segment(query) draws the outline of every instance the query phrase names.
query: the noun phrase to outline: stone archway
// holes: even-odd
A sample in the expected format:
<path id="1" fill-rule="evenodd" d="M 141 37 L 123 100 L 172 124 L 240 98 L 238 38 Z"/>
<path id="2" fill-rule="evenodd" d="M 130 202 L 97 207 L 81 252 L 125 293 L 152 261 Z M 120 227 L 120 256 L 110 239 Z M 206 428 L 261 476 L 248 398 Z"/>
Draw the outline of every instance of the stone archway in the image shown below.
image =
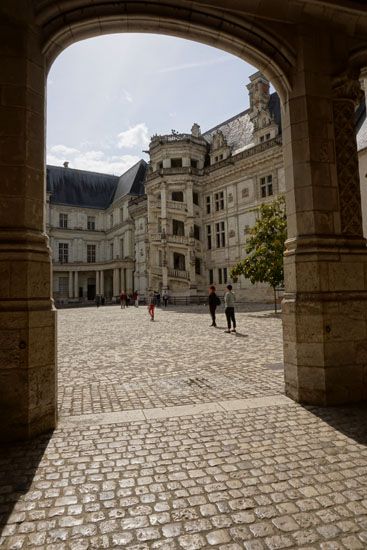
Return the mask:
<path id="1" fill-rule="evenodd" d="M 153 32 L 185 37 L 224 49 L 254 64 L 273 82 L 280 94 L 284 107 L 283 129 L 289 227 L 284 325 L 286 393 L 298 401 L 321 404 L 348 402 L 367 397 L 367 352 L 365 339 L 367 332 L 367 258 L 360 220 L 360 204 L 355 142 L 352 125 L 348 124 L 358 92 L 357 76 L 350 72 L 352 52 L 366 51 L 367 16 L 359 6 L 344 8 L 343 3 L 325 10 L 313 3 L 306 11 L 306 1 L 277 0 L 267 7 L 252 2 L 231 0 L 221 9 L 213 0 L 161 2 L 116 2 L 77 0 L 62 1 L 48 0 L 18 1 L 5 0 L 0 10 L 2 70 L 1 77 L 0 132 L 1 224 L 0 238 L 1 280 L 0 316 L 1 324 L 0 405 L 2 439 L 27 438 L 56 426 L 56 321 L 51 294 L 51 266 L 44 219 L 45 186 L 44 182 L 45 82 L 48 67 L 64 47 L 80 39 L 110 32 Z M 342 161 L 348 143 L 348 170 Z M 359 57 L 354 55 L 354 67 L 359 67 Z"/>

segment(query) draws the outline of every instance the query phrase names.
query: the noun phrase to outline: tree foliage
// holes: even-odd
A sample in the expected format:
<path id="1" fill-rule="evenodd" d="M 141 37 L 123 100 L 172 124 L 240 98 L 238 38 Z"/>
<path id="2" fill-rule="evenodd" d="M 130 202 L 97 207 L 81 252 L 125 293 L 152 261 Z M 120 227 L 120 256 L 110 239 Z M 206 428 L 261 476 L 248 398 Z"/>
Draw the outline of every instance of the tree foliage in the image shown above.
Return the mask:
<path id="1" fill-rule="evenodd" d="M 258 214 L 258 218 L 255 224 L 250 230 L 250 236 L 246 243 L 245 250 L 247 254 L 245 258 L 236 264 L 230 271 L 230 275 L 233 281 L 237 280 L 239 276 L 243 275 L 253 283 L 262 282 L 269 284 L 274 289 L 283 284 L 284 278 L 283 262 L 284 244 L 286 239 L 287 227 L 284 197 L 279 197 L 271 203 L 261 205 L 257 210 Z"/>

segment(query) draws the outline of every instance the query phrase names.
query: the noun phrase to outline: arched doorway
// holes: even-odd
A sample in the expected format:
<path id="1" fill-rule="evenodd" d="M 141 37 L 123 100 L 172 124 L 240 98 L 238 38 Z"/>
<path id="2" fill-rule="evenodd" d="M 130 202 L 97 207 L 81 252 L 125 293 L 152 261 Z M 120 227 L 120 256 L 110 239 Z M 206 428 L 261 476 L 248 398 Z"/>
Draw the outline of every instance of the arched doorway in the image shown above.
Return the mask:
<path id="1" fill-rule="evenodd" d="M 55 313 L 50 295 L 50 259 L 44 223 L 44 109 L 46 72 L 53 60 L 67 45 L 85 37 L 108 32 L 152 32 L 182 36 L 224 49 L 256 65 L 272 82 L 281 96 L 284 111 L 283 126 L 289 236 L 286 258 L 286 295 L 284 303 L 284 335 L 286 392 L 297 401 L 321 404 L 342 403 L 366 398 L 366 248 L 362 233 L 357 156 L 353 125 L 354 103 L 359 95 L 358 70 L 365 62 L 367 46 L 358 34 L 349 32 L 347 17 L 339 28 L 334 27 L 333 18 L 339 7 L 324 14 L 316 10 L 305 24 L 302 12 L 290 8 L 285 14 L 283 1 L 268 8 L 254 8 L 247 2 L 240 8 L 231 2 L 225 10 L 219 10 L 210 2 L 165 4 L 152 2 L 91 3 L 81 0 L 62 5 L 51 1 L 22 2 L 23 10 L 8 0 L 0 13 L 3 30 L 2 121 L 3 139 L 1 173 L 3 179 L 2 208 L 2 304 L 4 365 L 1 371 L 2 435 L 4 439 L 25 438 L 54 427 L 56 423 L 55 354 Z M 359 16 L 361 28 L 367 24 L 361 9 Z"/>

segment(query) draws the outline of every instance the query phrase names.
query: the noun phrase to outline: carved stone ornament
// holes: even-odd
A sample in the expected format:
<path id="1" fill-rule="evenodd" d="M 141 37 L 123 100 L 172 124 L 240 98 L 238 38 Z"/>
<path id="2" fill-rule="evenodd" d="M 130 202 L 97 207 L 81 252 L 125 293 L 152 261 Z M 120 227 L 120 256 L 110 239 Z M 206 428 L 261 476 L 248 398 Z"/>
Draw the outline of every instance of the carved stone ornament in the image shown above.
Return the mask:
<path id="1" fill-rule="evenodd" d="M 222 132 L 222 131 L 219 130 L 214 134 L 213 139 L 212 146 L 212 150 L 216 150 L 221 148 L 225 146 L 227 146 L 227 142 Z"/>
<path id="2" fill-rule="evenodd" d="M 357 74 L 345 74 L 341 76 L 334 79 L 333 86 L 333 95 L 334 99 L 341 99 L 350 100 L 357 104 L 363 99 L 364 95 L 363 91 L 360 84 Z"/>
<path id="3" fill-rule="evenodd" d="M 333 101 L 333 112 L 335 132 L 335 147 L 340 209 L 341 227 L 341 233 L 356 236 L 362 236 L 362 218 L 360 188 L 358 164 L 358 157 L 355 137 L 354 104 L 350 99 L 338 100 Z"/>

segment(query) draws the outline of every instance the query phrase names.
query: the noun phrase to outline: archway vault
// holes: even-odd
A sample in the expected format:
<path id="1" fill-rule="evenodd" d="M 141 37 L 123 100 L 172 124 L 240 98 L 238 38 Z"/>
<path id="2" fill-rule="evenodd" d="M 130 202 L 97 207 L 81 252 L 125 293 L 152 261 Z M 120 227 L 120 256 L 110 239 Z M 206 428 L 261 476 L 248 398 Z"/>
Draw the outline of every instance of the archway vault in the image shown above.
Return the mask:
<path id="1" fill-rule="evenodd" d="M 175 36 L 203 43 L 226 51 L 250 63 L 260 70 L 274 84 L 283 101 L 290 89 L 292 70 L 296 63 L 296 53 L 287 25 L 276 24 L 273 29 L 269 20 L 265 24 L 251 16 L 239 19 L 234 13 L 199 3 L 187 7 L 187 3 L 143 2 L 130 1 L 124 2 L 81 2 L 72 2 L 69 9 L 65 7 L 61 11 L 57 10 L 54 4 L 41 2 L 36 10 L 36 22 L 41 26 L 43 33 L 43 49 L 48 69 L 59 54 L 68 46 L 80 40 L 105 34 L 126 32 L 131 33 L 142 32 Z"/>

